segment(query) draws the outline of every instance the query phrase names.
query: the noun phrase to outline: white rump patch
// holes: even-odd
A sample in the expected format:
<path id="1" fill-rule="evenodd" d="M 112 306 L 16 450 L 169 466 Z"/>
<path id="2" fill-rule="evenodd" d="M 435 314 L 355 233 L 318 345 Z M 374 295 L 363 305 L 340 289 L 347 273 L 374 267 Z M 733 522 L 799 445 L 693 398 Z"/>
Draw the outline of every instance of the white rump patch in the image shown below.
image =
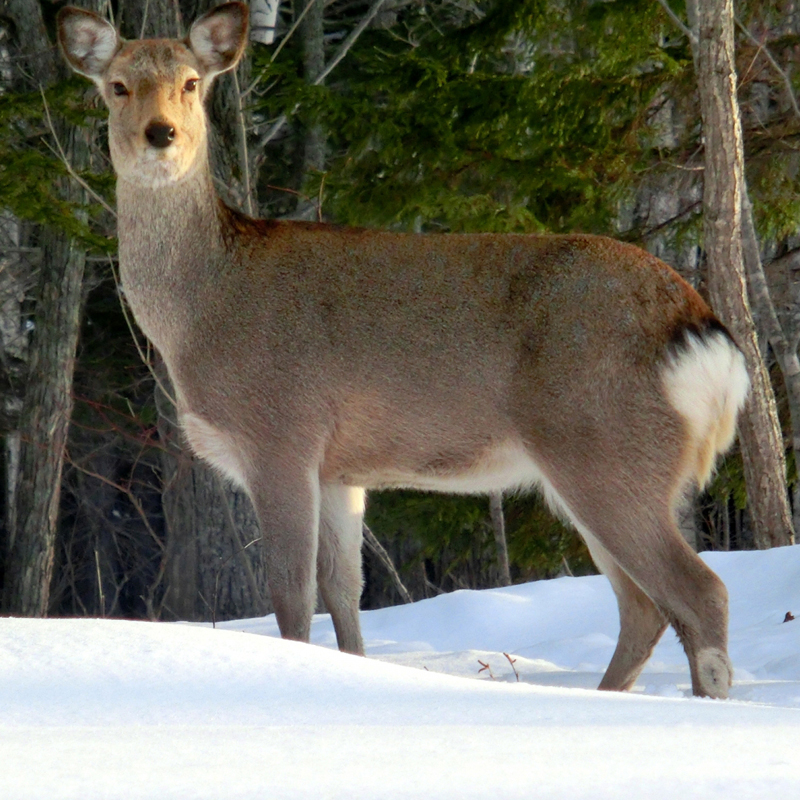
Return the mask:
<path id="1" fill-rule="evenodd" d="M 716 456 L 728 449 L 733 442 L 738 414 L 745 402 L 749 389 L 749 379 L 743 354 L 722 332 L 715 332 L 702 338 L 689 334 L 688 345 L 669 361 L 664 372 L 664 384 L 669 402 L 684 419 L 690 432 L 690 447 L 695 453 L 694 473 L 699 483 L 703 485 L 711 473 Z"/>
<path id="2" fill-rule="evenodd" d="M 220 430 L 202 418 L 190 413 L 183 413 L 180 421 L 186 437 L 194 453 L 204 460 L 239 487 L 246 488 L 244 468 L 241 451 L 230 434 Z"/>

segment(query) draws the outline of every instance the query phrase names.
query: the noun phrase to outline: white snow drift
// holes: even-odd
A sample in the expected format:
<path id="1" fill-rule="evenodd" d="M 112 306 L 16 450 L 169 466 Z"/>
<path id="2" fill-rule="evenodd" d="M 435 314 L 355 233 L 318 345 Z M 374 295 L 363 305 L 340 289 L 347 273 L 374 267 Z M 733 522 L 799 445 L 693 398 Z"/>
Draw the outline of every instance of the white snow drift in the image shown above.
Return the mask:
<path id="1" fill-rule="evenodd" d="M 731 593 L 731 655 L 737 672 L 730 702 L 690 699 L 688 664 L 674 634 L 668 632 L 631 695 L 594 692 L 614 648 L 617 632 L 616 604 L 604 577 L 566 578 L 482 592 L 458 592 L 407 606 L 363 613 L 368 660 L 337 653 L 329 618 L 317 616 L 312 637 L 322 648 L 278 640 L 274 618 L 227 623 L 217 627 L 97 620 L 0 620 L 0 799 L 143 798 L 535 798 L 664 798 L 800 798 L 800 546 L 769 551 L 704 555 Z M 797 621 L 783 622 L 787 611 L 797 614 Z"/>

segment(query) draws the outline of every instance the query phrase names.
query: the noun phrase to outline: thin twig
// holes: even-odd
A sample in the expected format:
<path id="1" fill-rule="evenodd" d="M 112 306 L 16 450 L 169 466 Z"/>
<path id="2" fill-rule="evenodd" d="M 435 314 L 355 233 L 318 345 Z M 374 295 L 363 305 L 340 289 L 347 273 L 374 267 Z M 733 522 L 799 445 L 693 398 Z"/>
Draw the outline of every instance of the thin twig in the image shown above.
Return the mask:
<path id="1" fill-rule="evenodd" d="M 735 16 L 735 23 L 748 39 L 759 48 L 775 71 L 779 74 L 783 81 L 795 115 L 800 120 L 800 109 L 795 96 L 795 92 L 788 73 L 782 69 L 769 50 L 764 42 L 759 41 L 745 25 Z"/>
<path id="2" fill-rule="evenodd" d="M 101 617 L 106 617 L 104 591 L 103 593 L 102 575 L 99 557 L 99 553 L 96 545 L 95 544 L 94 551 L 97 579 Z"/>
<path id="3" fill-rule="evenodd" d="M 173 406 L 177 405 L 175 400 L 160 379 L 153 366 L 149 355 L 142 350 L 135 327 L 127 306 L 122 289 L 122 284 L 118 273 L 114 265 L 114 261 L 109 256 L 109 262 L 118 292 L 122 312 L 140 358 L 147 368 L 158 387 Z M 147 343 L 149 352 L 149 340 Z"/>
<path id="4" fill-rule="evenodd" d="M 437 595 L 445 594 L 445 591 L 441 588 L 437 586 L 428 578 L 424 562 L 420 562 L 421 573 L 424 584 L 427 588 L 431 590 Z"/>
<path id="5" fill-rule="evenodd" d="M 519 682 L 520 678 L 519 674 L 515 666 L 516 660 L 511 657 L 508 653 L 504 652 L 503 651 L 503 655 L 507 658 L 516 677 L 516 681 Z"/>
<path id="6" fill-rule="evenodd" d="M 347 54 L 355 42 L 378 13 L 387 0 L 376 0 L 359 23 L 342 43 L 327 66 L 311 84 L 313 86 L 321 85 L 325 79 Z M 288 120 L 288 114 L 282 114 L 259 143 L 259 151 L 263 149 L 282 129 Z M 297 110 L 301 104 L 297 103 L 291 111 L 292 116 Z"/>
<path id="7" fill-rule="evenodd" d="M 478 674 L 483 673 L 481 672 L 487 671 L 488 675 L 492 680 L 496 680 L 495 676 L 494 676 L 489 663 L 485 663 L 478 658 L 478 662 L 481 666 L 481 669 L 479 669 Z"/>
<path id="8" fill-rule="evenodd" d="M 404 584 L 391 558 L 385 549 L 368 526 L 362 522 L 362 532 L 365 545 L 378 557 L 388 572 L 394 584 L 404 603 L 412 603 L 413 599 L 410 593 Z"/>
<path id="9" fill-rule="evenodd" d="M 239 128 L 242 169 L 245 197 L 245 210 L 250 216 L 254 216 L 254 207 L 252 193 L 248 148 L 247 143 L 247 134 L 243 104 L 243 99 L 238 78 L 237 70 L 233 70 L 233 78 L 236 95 L 236 103 Z"/>
<path id="10" fill-rule="evenodd" d="M 288 120 L 288 116 L 284 113 L 278 118 L 264 137 L 260 141 L 258 145 L 259 150 L 263 150 L 266 145 L 273 140 L 276 135 L 282 130 Z M 291 112 L 294 114 L 301 104 L 297 103 Z"/>
<path id="11" fill-rule="evenodd" d="M 270 64 L 274 62 L 280 52 L 295 32 L 306 15 L 314 3 L 308 2 L 304 7 L 302 11 L 297 17 L 285 35 L 275 49 L 270 59 Z M 263 76 L 259 74 L 254 81 L 247 87 L 242 96 L 246 96 L 253 92 Z"/>
<path id="12" fill-rule="evenodd" d="M 141 519 L 147 531 L 161 552 L 165 553 L 165 546 L 153 529 L 140 502 L 129 486 L 127 487 L 114 481 L 99 473 L 82 466 L 72 459 L 68 452 L 65 449 L 65 459 L 70 465 L 84 474 L 94 478 L 114 488 L 125 495 L 131 503 Z"/>
<path id="13" fill-rule="evenodd" d="M 266 599 L 261 591 L 250 561 L 244 553 L 250 546 L 262 540 L 260 536 L 245 545 L 242 541 L 239 529 L 235 521 L 230 505 L 228 496 L 221 478 L 212 469 L 212 479 L 223 507 L 231 533 L 231 538 L 235 549 L 233 555 L 242 554 L 242 564 L 251 592 L 256 600 L 261 614 L 265 614 L 267 606 Z M 217 596 L 215 592 L 214 603 L 214 609 L 216 613 Z M 224 565 L 220 566 L 220 572 Z"/>
<path id="14" fill-rule="evenodd" d="M 285 35 L 275 49 L 270 59 L 270 63 L 273 63 L 282 49 L 290 39 L 304 19 L 309 10 L 313 7 L 314 3 L 310 1 L 305 4 L 305 5 L 302 11 L 297 17 Z"/>
<path id="15" fill-rule="evenodd" d="M 671 19 L 681 30 L 688 38 L 693 46 L 698 45 L 698 40 L 695 34 L 691 30 L 677 15 L 671 8 L 666 0 L 657 0 Z"/>
<path id="16" fill-rule="evenodd" d="M 322 222 L 323 192 L 327 173 L 323 173 L 321 178 L 317 201 L 317 214 L 318 222 Z"/>
<path id="17" fill-rule="evenodd" d="M 242 553 L 251 546 L 261 540 L 260 536 L 229 555 L 220 565 L 216 572 L 215 581 L 215 589 L 213 601 L 213 606 L 210 606 L 212 613 L 212 628 L 216 628 L 216 616 L 219 585 L 219 581 L 222 571 L 227 564 L 240 553 Z M 209 603 L 203 598 L 202 598 L 208 607 Z M 262 609 L 263 607 L 263 599 L 262 601 Z"/>
<path id="18" fill-rule="evenodd" d="M 44 142 L 54 154 L 58 155 L 71 177 L 112 215 L 116 218 L 116 211 L 79 176 L 72 166 L 64 151 L 54 127 L 43 87 L 39 86 L 42 99 L 48 128 L 56 144 L 56 150 L 48 142 Z"/>
<path id="19" fill-rule="evenodd" d="M 148 14 L 149 8 L 149 0 L 145 0 L 145 4 L 143 13 L 141 29 L 140 30 L 139 38 L 142 39 L 145 37 L 145 31 Z"/>
<path id="20" fill-rule="evenodd" d="M 343 42 L 336 52 L 333 58 L 324 70 L 314 81 L 314 85 L 320 85 L 330 73 L 340 62 L 347 54 L 356 41 L 378 13 L 387 0 L 376 0 L 367 13 Z"/>

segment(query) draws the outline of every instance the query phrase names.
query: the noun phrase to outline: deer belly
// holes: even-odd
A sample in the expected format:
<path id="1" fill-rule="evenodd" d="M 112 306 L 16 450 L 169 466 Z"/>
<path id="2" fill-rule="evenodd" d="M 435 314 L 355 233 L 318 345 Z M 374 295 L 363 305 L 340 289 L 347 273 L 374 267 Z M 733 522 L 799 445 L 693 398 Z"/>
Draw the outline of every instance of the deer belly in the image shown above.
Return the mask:
<path id="1" fill-rule="evenodd" d="M 408 458 L 398 458 L 394 461 L 365 457 L 363 465 L 352 463 L 347 465 L 339 472 L 338 480 L 346 484 L 375 489 L 380 488 L 398 487 L 458 494 L 478 494 L 531 488 L 547 483 L 544 474 L 532 457 L 517 442 L 508 442 L 485 449 L 478 453 L 442 453 L 430 454 L 414 463 Z"/>

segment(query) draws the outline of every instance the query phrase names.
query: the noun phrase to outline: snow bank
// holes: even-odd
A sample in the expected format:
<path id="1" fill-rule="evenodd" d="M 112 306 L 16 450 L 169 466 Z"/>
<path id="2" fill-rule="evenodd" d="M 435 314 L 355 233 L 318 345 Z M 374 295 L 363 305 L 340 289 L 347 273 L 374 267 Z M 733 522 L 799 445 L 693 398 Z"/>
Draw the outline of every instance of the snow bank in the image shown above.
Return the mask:
<path id="1" fill-rule="evenodd" d="M 800 615 L 800 546 L 758 553 L 709 554 L 705 558 L 727 583 L 731 596 L 731 654 L 738 673 L 731 702 L 688 699 L 688 666 L 680 646 L 670 633 L 660 645 L 634 693 L 622 696 L 573 687 L 595 687 L 613 650 L 617 631 L 615 600 L 604 578 L 566 578 L 483 592 L 459 592 L 407 606 L 365 613 L 363 621 L 370 659 L 272 638 L 276 627 L 271 617 L 210 627 L 95 620 L 0 620 L 0 799 L 47 798 L 355 798 L 670 798 L 797 798 L 800 791 L 800 621 L 782 623 L 786 610 Z M 314 642 L 332 645 L 330 620 L 315 617 Z M 503 651 L 515 658 L 520 683 Z"/>

